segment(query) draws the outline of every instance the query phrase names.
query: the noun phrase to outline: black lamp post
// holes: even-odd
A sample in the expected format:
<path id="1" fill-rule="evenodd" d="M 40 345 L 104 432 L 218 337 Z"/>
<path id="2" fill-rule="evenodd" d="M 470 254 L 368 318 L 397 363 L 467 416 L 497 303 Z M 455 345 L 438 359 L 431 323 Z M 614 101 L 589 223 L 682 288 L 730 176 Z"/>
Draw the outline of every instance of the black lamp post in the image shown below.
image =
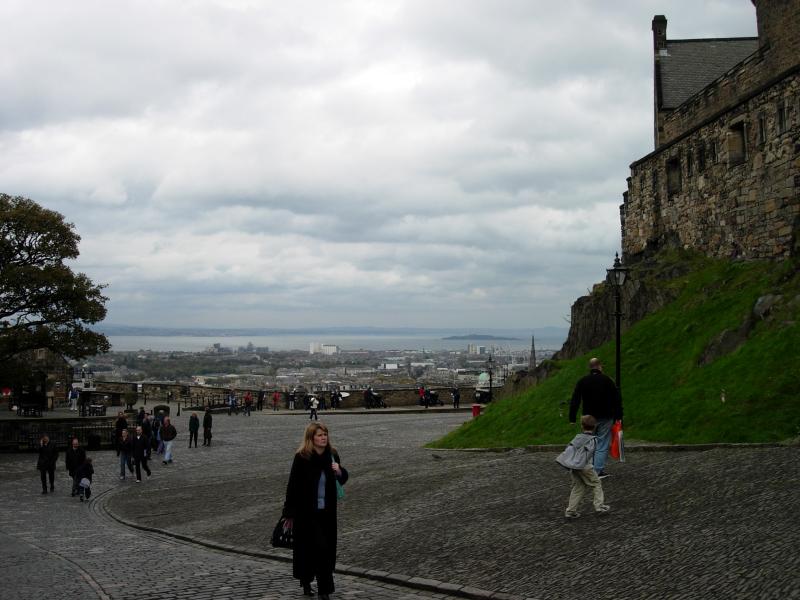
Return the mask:
<path id="1" fill-rule="evenodd" d="M 489 376 L 489 402 L 493 401 L 493 367 L 494 363 L 492 355 L 490 353 L 487 363 L 487 368 Z"/>
<path id="2" fill-rule="evenodd" d="M 613 267 L 607 270 L 614 285 L 615 295 L 615 312 L 614 312 L 616 328 L 616 363 L 615 365 L 616 385 L 621 394 L 621 355 L 620 351 L 621 347 L 621 289 L 626 279 L 629 269 L 623 266 L 617 253 L 616 253 Z"/>

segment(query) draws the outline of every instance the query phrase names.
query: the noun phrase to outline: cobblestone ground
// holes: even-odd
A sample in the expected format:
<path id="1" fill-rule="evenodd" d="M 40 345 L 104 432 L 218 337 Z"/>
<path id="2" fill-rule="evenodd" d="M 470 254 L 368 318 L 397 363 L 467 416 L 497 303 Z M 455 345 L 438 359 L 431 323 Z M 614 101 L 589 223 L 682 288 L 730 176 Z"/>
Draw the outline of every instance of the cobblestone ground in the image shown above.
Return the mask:
<path id="1" fill-rule="evenodd" d="M 599 518 L 590 513 L 571 523 L 562 519 L 570 479 L 554 462 L 554 453 L 459 453 L 422 450 L 421 445 L 458 425 L 468 416 L 462 413 L 323 415 L 352 478 L 340 510 L 340 563 L 534 598 L 573 598 L 588 592 L 594 598 L 636 599 L 651 598 L 800 598 L 800 529 L 796 525 L 800 472 L 797 448 L 714 450 L 703 452 L 630 452 L 626 464 L 612 464 L 604 488 L 613 513 Z M 111 453 L 96 453 L 101 463 L 96 480 L 110 492 L 88 512 L 66 494 L 39 497 L 34 455 L 0 456 L 0 495 L 8 508 L 0 520 L 0 543 L 16 539 L 15 563 L 40 565 L 28 572 L 0 575 L 0 589 L 25 588 L 29 581 L 59 581 L 68 574 L 76 594 L 117 581 L 131 581 L 122 565 L 141 565 L 142 549 L 148 573 L 159 572 L 174 591 L 197 585 L 195 597 L 225 597 L 227 585 L 232 597 L 293 597 L 296 591 L 287 565 L 216 552 L 112 523 L 101 511 L 102 506 L 123 519 L 207 541 L 246 549 L 272 551 L 267 540 L 282 504 L 289 465 L 305 424 L 303 417 L 265 414 L 250 417 L 215 415 L 214 446 L 186 449 L 186 415 L 177 420 L 180 430 L 174 465 L 154 464 L 154 478 L 141 484 L 117 481 Z M 363 598 L 433 597 L 337 575 L 338 598 L 361 593 L 359 586 L 376 587 Z M 133 543 L 137 550 L 123 561 L 108 550 Z M 69 550 L 86 539 L 85 547 L 98 552 L 75 559 Z M 128 597 L 110 587 L 109 597 Z M 46 578 L 41 571 L 41 561 L 48 561 Z"/>

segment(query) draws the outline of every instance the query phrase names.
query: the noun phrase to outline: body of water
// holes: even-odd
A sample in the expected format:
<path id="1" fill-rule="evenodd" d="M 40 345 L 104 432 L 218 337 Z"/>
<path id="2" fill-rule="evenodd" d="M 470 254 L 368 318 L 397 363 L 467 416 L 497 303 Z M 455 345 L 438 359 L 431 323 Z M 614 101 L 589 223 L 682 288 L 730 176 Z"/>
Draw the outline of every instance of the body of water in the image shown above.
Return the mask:
<path id="1" fill-rule="evenodd" d="M 390 335 L 353 335 L 315 336 L 311 334 L 284 334 L 265 336 L 120 336 L 108 335 L 113 351 L 133 351 L 142 350 L 200 352 L 216 343 L 228 348 L 246 347 L 250 342 L 255 347 L 267 347 L 273 351 L 301 350 L 308 351 L 311 343 L 316 342 L 336 345 L 345 350 L 370 350 L 381 351 L 404 350 L 466 350 L 471 343 L 505 351 L 530 350 L 530 338 L 513 340 L 446 340 L 426 334 Z M 554 350 L 560 349 L 564 338 L 536 339 L 536 350 L 549 349 Z"/>

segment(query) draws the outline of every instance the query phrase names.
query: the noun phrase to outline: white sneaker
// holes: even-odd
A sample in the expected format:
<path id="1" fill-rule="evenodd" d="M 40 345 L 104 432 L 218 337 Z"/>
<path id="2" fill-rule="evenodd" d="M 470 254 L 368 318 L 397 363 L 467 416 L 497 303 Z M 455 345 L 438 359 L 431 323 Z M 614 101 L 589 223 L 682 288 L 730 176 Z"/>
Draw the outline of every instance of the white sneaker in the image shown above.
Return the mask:
<path id="1" fill-rule="evenodd" d="M 610 512 L 611 508 L 609 505 L 603 504 L 595 508 L 595 512 L 601 514 Z"/>

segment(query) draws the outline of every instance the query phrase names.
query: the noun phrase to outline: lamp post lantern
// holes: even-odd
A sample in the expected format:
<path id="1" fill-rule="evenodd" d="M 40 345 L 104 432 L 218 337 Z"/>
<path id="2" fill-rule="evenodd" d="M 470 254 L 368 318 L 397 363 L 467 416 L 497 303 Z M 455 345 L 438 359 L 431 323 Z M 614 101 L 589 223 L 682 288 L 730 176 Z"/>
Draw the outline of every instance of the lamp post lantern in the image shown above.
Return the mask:
<path id="1" fill-rule="evenodd" d="M 622 266 L 618 253 L 616 253 L 613 267 L 607 270 L 614 286 L 615 294 L 615 313 L 614 311 L 616 329 L 615 330 L 615 358 L 616 356 L 615 367 L 616 383 L 619 393 L 621 394 L 621 315 L 621 290 L 626 280 L 629 268 Z"/>
<path id="2" fill-rule="evenodd" d="M 492 402 L 493 398 L 493 367 L 494 363 L 492 355 L 490 353 L 487 363 L 487 368 L 489 376 L 489 402 Z"/>

